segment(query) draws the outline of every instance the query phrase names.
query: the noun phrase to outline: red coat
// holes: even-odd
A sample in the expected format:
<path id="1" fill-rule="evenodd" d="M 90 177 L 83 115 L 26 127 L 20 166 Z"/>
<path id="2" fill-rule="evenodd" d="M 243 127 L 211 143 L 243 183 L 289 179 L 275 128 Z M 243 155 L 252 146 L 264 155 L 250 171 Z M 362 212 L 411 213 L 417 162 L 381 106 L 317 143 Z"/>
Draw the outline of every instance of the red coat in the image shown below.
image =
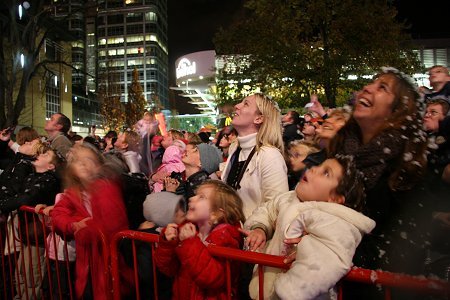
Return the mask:
<path id="1" fill-rule="evenodd" d="M 103 258 L 100 248 L 101 246 L 97 228 L 103 232 L 108 246 L 114 234 L 122 230 L 128 230 L 128 224 L 125 207 L 121 195 L 121 190 L 117 183 L 102 179 L 98 179 L 91 184 L 86 191 L 90 194 L 92 213 L 92 220 L 89 221 L 87 227 L 80 230 L 74 235 L 72 224 L 90 216 L 88 212 L 81 201 L 79 190 L 74 188 L 70 188 L 64 192 L 62 199 L 57 203 L 51 212 L 52 222 L 57 233 L 64 234 L 69 238 L 76 237 L 76 281 L 75 286 L 77 298 L 81 298 L 85 288 L 89 271 L 91 272 L 95 300 L 107 299 L 107 282 L 105 282 L 104 272 L 108 270 L 103 262 Z M 89 265 L 94 267 L 89 270 Z"/>
<path id="2" fill-rule="evenodd" d="M 166 241 L 163 236 L 156 250 L 155 260 L 158 267 L 165 274 L 171 276 L 175 276 L 173 287 L 173 299 L 227 299 L 226 284 L 226 267 L 225 260 L 217 258 L 211 256 L 205 244 L 212 244 L 225 247 L 240 249 L 243 243 L 243 239 L 237 227 L 229 224 L 220 224 L 211 231 L 204 244 L 198 236 L 187 239 L 179 243 L 179 240 L 171 241 Z M 231 262 L 232 293 L 236 299 L 236 292 L 240 266 L 237 262 Z"/>

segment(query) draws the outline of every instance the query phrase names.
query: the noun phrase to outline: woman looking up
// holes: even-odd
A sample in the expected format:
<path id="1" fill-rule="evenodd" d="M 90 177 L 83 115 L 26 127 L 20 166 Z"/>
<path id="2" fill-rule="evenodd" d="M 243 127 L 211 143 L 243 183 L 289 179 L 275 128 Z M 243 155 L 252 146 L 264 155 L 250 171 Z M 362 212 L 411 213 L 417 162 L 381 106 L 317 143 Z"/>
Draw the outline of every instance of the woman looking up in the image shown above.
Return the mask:
<path id="1" fill-rule="evenodd" d="M 281 115 L 277 104 L 262 93 L 256 93 L 245 98 L 235 106 L 235 114 L 231 123 L 238 133 L 237 142 L 230 145 L 229 157 L 222 176 L 223 181 L 236 189 L 243 202 L 243 209 L 245 217 L 249 217 L 254 210 L 263 203 L 273 199 L 278 195 L 288 191 L 287 168 L 282 154 L 284 150 L 281 128 Z"/>
<path id="2" fill-rule="evenodd" d="M 426 163 L 425 151 L 426 147 L 426 139 L 417 109 L 418 94 L 415 85 L 409 77 L 393 68 L 384 68 L 380 74 L 357 94 L 354 110 L 351 118 L 330 143 L 331 154 L 340 154 L 353 155 L 358 169 L 365 175 L 366 201 L 366 215 L 375 220 L 377 224 L 371 236 L 364 238 L 354 257 L 355 265 L 373 269 L 383 268 L 384 270 L 414 273 L 420 271 L 420 261 L 424 245 L 426 244 L 426 221 L 428 214 L 426 197 L 418 184 L 424 172 Z"/>

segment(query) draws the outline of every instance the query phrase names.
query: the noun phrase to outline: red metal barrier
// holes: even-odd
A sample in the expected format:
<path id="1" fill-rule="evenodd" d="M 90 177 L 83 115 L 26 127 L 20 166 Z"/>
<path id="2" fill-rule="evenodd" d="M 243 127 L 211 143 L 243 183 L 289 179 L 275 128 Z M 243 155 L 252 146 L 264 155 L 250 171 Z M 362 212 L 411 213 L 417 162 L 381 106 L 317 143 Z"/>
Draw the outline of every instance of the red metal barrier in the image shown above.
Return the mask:
<path id="1" fill-rule="evenodd" d="M 359 282 L 372 285 L 382 285 L 385 289 L 386 299 L 390 299 L 390 288 L 407 289 L 414 292 L 432 295 L 450 296 L 450 287 L 449 283 L 445 281 L 405 275 L 381 271 L 376 271 L 359 268 L 354 268 L 342 279 L 349 281 Z M 229 298 L 231 300 L 231 284 L 229 266 L 229 261 L 240 261 L 259 265 L 260 291 L 260 299 L 263 299 L 263 266 L 267 266 L 284 269 L 289 269 L 289 265 L 283 263 L 284 257 L 276 256 L 260 253 L 252 252 L 209 245 L 208 248 L 212 255 L 226 259 L 228 261 L 226 274 L 223 275 L 227 277 L 227 287 Z M 127 239 L 134 241 L 140 241 L 152 243 L 152 255 L 154 250 L 154 243 L 157 243 L 159 239 L 158 235 L 151 234 L 133 231 L 122 231 L 117 234 L 113 240 L 111 246 L 111 254 L 113 285 L 114 300 L 120 300 L 120 294 L 117 292 L 120 286 L 119 277 L 118 256 L 119 258 L 118 246 L 122 240 Z M 154 290 L 155 299 L 157 299 L 157 289 Z M 342 291 L 338 295 L 339 299 L 342 299 Z M 155 264 L 153 264 L 153 273 L 155 276 Z M 154 286 L 157 287 L 156 276 L 155 277 Z M 133 246 L 133 257 L 136 254 Z M 136 261 L 134 267 L 136 275 Z M 136 289 L 138 292 L 139 288 L 137 285 Z"/>
<path id="2" fill-rule="evenodd" d="M 136 256 L 136 242 L 139 241 L 151 244 L 153 284 L 153 294 L 156 300 L 158 296 L 158 289 L 157 272 L 154 261 L 155 245 L 159 240 L 159 236 L 157 235 L 134 231 L 122 231 L 115 235 L 109 248 L 102 233 L 98 232 L 101 239 L 100 244 L 103 249 L 103 263 L 107 266 L 111 265 L 111 275 L 107 267 L 104 274 L 107 284 L 112 287 L 112 294 L 107 297 L 116 300 L 121 300 L 120 288 L 121 284 L 119 264 L 120 258 L 119 246 L 123 240 L 131 240 L 132 263 L 134 268 L 135 294 L 137 299 L 141 299 L 141 288 L 152 288 L 150 287 L 139 287 L 138 272 L 138 262 Z M 386 299 L 390 298 L 390 288 L 406 289 L 420 293 L 432 295 L 450 296 L 450 287 L 448 283 L 443 281 L 379 271 L 375 271 L 358 268 L 354 268 L 342 279 L 373 285 L 380 285 L 384 287 L 386 292 Z M 24 258 L 18 255 L 16 251 L 11 251 L 14 242 L 20 241 L 20 249 L 24 254 L 24 248 L 29 256 L 33 253 L 30 248 L 26 249 L 25 244 L 38 248 L 40 241 L 29 237 L 32 232 L 36 238 L 40 226 L 42 230 L 44 238 L 49 234 L 54 236 L 55 232 L 39 219 L 39 214 L 34 214 L 34 208 L 22 206 L 21 210 L 31 215 L 25 216 L 25 222 L 17 222 L 17 228 L 18 232 L 12 231 L 11 236 L 6 233 L 6 223 L 2 224 L 0 232 L 0 246 L 2 267 L 5 263 L 18 267 L 17 262 L 22 261 L 22 268 L 25 268 Z M 289 265 L 284 264 L 282 257 L 210 245 L 208 248 L 212 255 L 226 259 L 227 263 L 226 274 L 228 295 L 231 300 L 231 288 L 230 261 L 239 261 L 259 265 L 260 291 L 263 291 L 263 265 L 277 268 L 288 269 Z M 62 278 L 59 273 L 58 264 L 56 264 L 56 282 L 52 280 L 48 252 L 46 250 L 45 259 L 45 264 L 36 263 L 37 272 L 35 278 L 32 273 L 29 279 L 24 282 L 25 287 L 23 297 L 28 299 L 32 296 L 37 296 L 35 289 L 28 293 L 28 280 L 33 286 L 36 280 L 43 280 L 46 275 L 51 288 L 56 285 L 60 291 Z M 0 295 L 0 299 L 13 299 L 13 292 L 15 288 L 13 281 L 5 282 L 7 275 L 12 279 L 19 280 L 18 272 L 8 269 L 2 268 L 0 274 L 4 288 Z M 56 299 L 51 293 L 47 295 L 41 295 L 40 299 Z M 68 257 L 67 245 L 65 242 L 64 257 Z M 74 299 L 74 291 L 70 290 L 70 299 Z M 48 251 L 49 245 L 45 240 L 43 243 Z M 59 299 L 68 299 L 59 294 Z M 73 281 L 69 273 L 68 281 Z M 264 298 L 261 292 L 260 299 Z M 21 232 L 27 234 L 23 237 Z M 69 263 L 67 259 L 67 266 L 69 269 Z M 19 289 L 17 293 L 22 296 Z M 24 226 L 24 231 L 19 229 Z M 59 259 L 56 251 L 56 258 Z M 342 298 L 342 293 L 338 296 Z"/>
<path id="3" fill-rule="evenodd" d="M 44 216 L 42 211 L 35 213 L 34 207 L 23 206 L 19 209 L 23 217 L 19 219 L 16 212 L 9 214 L 14 217 L 8 224 L 4 219 L 0 227 L 1 278 L 0 283 L 1 287 L 0 298 L 5 300 L 14 299 L 15 294 L 22 299 L 45 299 L 58 300 L 75 299 L 75 292 L 73 288 L 74 276 L 74 262 L 69 262 L 69 248 L 66 236 L 59 237 L 54 231 L 50 219 Z M 110 248 L 102 232 L 98 228 L 96 235 L 99 239 L 99 247 L 101 247 L 103 263 L 106 267 L 103 275 L 105 279 L 108 299 L 112 299 L 110 266 Z M 58 242 L 62 243 L 62 255 L 58 253 L 57 238 L 59 238 Z M 48 287 L 44 292 L 42 288 L 42 283 L 45 279 Z M 53 248 L 53 258 L 49 257 L 49 248 Z M 64 293 L 63 285 L 67 287 L 68 292 Z M 17 247 L 13 246 L 15 242 L 19 243 Z M 53 237 L 48 242 L 47 237 Z M 61 267 L 66 267 L 62 273 Z"/>
<path id="4" fill-rule="evenodd" d="M 135 231 L 128 230 L 126 231 L 122 231 L 116 234 L 111 242 L 111 263 L 113 290 L 113 300 L 120 300 L 120 283 L 119 262 L 120 254 L 118 249 L 122 240 L 127 239 L 131 240 L 132 244 L 132 252 L 136 299 L 141 300 L 138 276 L 138 267 L 136 257 L 136 248 L 135 241 L 140 241 L 148 243 L 151 243 L 152 266 L 153 282 L 153 288 L 154 286 L 153 294 L 155 299 L 158 299 L 158 286 L 155 262 L 154 259 L 155 245 L 159 240 L 159 235 L 151 234 Z"/>

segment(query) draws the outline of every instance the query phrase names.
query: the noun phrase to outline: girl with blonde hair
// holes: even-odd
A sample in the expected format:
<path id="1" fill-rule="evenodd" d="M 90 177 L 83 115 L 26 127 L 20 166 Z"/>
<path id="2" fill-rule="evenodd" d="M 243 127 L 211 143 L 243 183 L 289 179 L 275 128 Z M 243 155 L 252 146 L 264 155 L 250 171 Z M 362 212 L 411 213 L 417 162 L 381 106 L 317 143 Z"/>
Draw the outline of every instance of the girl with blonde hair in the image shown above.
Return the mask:
<path id="1" fill-rule="evenodd" d="M 156 265 L 164 274 L 174 277 L 173 292 L 173 299 L 227 299 L 227 279 L 223 275 L 227 267 L 225 261 L 212 256 L 207 249 L 208 244 L 237 249 L 241 248 L 243 244 L 243 238 L 239 231 L 241 227 L 240 222 L 244 222 L 244 217 L 242 209 L 242 200 L 232 188 L 220 181 L 210 180 L 203 183 L 196 189 L 196 195 L 190 198 L 188 211 L 186 216 L 187 222 L 179 225 L 172 223 L 163 229 L 155 257 Z M 239 263 L 235 261 L 230 264 L 232 282 L 231 284 L 232 294 L 236 295 L 239 276 Z"/>

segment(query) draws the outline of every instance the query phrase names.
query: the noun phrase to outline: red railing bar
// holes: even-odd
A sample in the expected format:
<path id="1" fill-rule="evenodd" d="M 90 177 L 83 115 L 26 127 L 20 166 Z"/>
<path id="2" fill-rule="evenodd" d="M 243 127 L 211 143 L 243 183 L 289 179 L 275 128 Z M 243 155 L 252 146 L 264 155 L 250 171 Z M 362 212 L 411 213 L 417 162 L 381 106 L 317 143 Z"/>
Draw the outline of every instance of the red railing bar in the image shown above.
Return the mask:
<path id="1" fill-rule="evenodd" d="M 284 263 L 284 257 L 271 255 L 266 254 L 262 253 L 248 251 L 244 251 L 239 249 L 234 249 L 212 245 L 208 245 L 208 249 L 212 255 L 221 257 L 233 260 L 245 262 L 255 264 L 261 264 L 265 266 L 273 267 L 283 269 L 289 269 L 289 265 Z"/>
<path id="2" fill-rule="evenodd" d="M 136 295 L 136 299 L 139 300 L 141 299 L 140 295 L 139 286 L 139 279 L 136 253 L 136 249 L 135 240 L 130 240 L 132 244 L 133 261 L 134 275 L 135 285 Z"/>
<path id="3" fill-rule="evenodd" d="M 423 277 L 413 276 L 382 271 L 376 271 L 359 268 L 353 268 L 343 279 L 359 282 L 366 283 L 375 285 L 378 284 L 395 288 L 406 288 L 420 291 L 420 290 L 439 293 L 441 294 L 444 292 L 450 295 L 450 283 L 440 280 L 431 279 Z"/>
<path id="4" fill-rule="evenodd" d="M 155 259 L 155 243 L 151 243 L 152 264 L 153 280 L 153 284 L 154 290 L 153 288 L 154 295 L 154 299 L 158 299 L 158 290 L 157 273 L 157 269 Z"/>

